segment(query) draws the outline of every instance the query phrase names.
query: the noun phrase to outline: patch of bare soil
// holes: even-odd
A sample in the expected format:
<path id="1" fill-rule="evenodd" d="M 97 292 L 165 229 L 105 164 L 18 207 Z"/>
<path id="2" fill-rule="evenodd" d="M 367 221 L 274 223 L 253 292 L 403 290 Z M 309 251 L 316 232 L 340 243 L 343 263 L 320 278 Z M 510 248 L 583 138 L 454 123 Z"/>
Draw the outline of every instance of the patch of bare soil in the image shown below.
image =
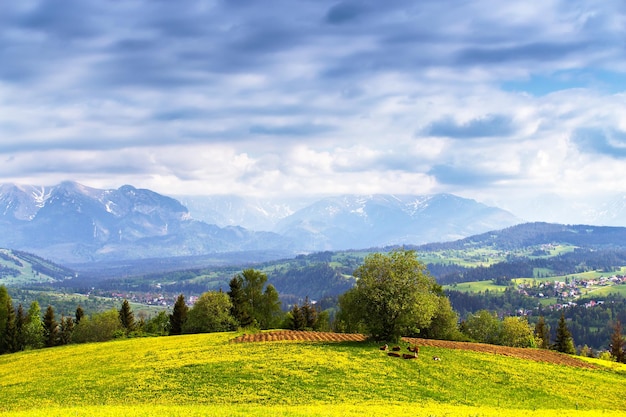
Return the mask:
<path id="1" fill-rule="evenodd" d="M 478 343 L 437 340 L 414 338 L 403 338 L 403 340 L 411 345 L 437 347 L 451 349 L 471 350 L 479 352 L 511 356 L 534 361 L 558 364 L 583 368 L 596 369 L 598 367 L 573 356 L 550 350 L 526 348 L 518 348 Z"/>
<path id="2" fill-rule="evenodd" d="M 503 346 L 475 343 L 413 338 L 403 338 L 403 341 L 412 346 L 424 346 L 475 351 L 479 352 L 509 356 L 541 362 L 552 363 L 583 368 L 595 369 L 598 367 L 573 356 L 549 350 L 525 348 L 516 348 Z M 232 340 L 232 342 L 261 342 L 289 340 L 296 341 L 315 341 L 332 342 L 363 341 L 367 340 L 367 336 L 360 334 L 351 334 L 324 332 L 280 330 L 276 331 L 249 334 L 244 334 Z"/>
<path id="3" fill-rule="evenodd" d="M 363 334 L 351 334 L 324 332 L 303 331 L 283 330 L 250 334 L 244 334 L 232 340 L 234 342 L 255 342 L 278 341 L 284 340 L 301 341 L 318 341 L 335 342 L 358 341 L 363 341 L 367 339 Z"/>

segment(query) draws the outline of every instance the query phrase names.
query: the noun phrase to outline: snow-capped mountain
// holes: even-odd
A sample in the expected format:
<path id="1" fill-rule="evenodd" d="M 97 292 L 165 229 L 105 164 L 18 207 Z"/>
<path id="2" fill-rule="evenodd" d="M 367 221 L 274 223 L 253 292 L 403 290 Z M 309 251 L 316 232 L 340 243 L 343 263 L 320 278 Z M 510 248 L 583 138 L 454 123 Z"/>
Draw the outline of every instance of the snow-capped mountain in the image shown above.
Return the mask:
<path id="1" fill-rule="evenodd" d="M 0 247 L 25 250 L 56 260 L 72 263 L 90 260 L 185 256 L 228 251 L 271 249 L 289 247 L 291 243 L 272 233 L 257 233 L 238 227 L 222 228 L 192 219 L 186 207 L 176 200 L 145 189 L 139 189 L 126 185 L 114 190 L 103 190 L 87 187 L 74 182 L 65 182 L 53 187 L 18 186 L 9 184 L 0 186 Z"/>
<path id="2" fill-rule="evenodd" d="M 279 221 L 316 200 L 312 199 L 306 200 L 301 198 L 297 199 L 267 199 L 229 195 L 208 195 L 206 196 L 173 196 L 188 208 L 191 215 L 194 219 L 203 221 L 210 224 L 215 224 L 221 227 L 230 226 L 239 226 L 253 230 L 271 231 Z"/>
<path id="3" fill-rule="evenodd" d="M 349 195 L 325 198 L 309 204 L 303 200 L 281 202 L 229 196 L 213 196 L 195 199 L 194 214 L 177 199 L 128 185 L 112 190 L 95 189 L 73 182 L 65 182 L 53 187 L 18 186 L 9 184 L 0 186 L 0 247 L 24 250 L 61 262 L 72 263 L 94 260 L 128 259 L 202 255 L 211 253 L 256 250 L 271 250 L 285 255 L 322 250 L 356 249 L 399 244 L 415 244 L 456 239 L 517 224 L 520 220 L 503 210 L 448 194 L 426 196 L 404 195 Z M 241 226 L 256 226 L 256 231 Z M 198 201 L 205 201 L 204 210 Z"/>
<path id="4" fill-rule="evenodd" d="M 448 194 L 436 194 L 427 196 L 405 195 L 347 195 L 323 199 L 281 220 L 273 231 L 298 241 L 307 242 L 308 246 L 317 250 L 359 248 L 403 244 L 418 244 L 437 241 L 448 241 L 517 224 L 522 221 L 506 211 L 484 205 L 475 201 Z"/>

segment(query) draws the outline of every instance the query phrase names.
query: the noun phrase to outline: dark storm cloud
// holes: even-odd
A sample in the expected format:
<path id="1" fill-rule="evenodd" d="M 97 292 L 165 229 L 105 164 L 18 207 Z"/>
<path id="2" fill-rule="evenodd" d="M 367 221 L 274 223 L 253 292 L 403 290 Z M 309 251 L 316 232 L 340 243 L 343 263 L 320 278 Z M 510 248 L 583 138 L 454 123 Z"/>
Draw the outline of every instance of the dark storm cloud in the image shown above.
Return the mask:
<path id="1" fill-rule="evenodd" d="M 510 117 L 503 115 L 495 115 L 487 115 L 481 118 L 476 118 L 464 123 L 458 123 L 452 117 L 448 117 L 435 121 L 428 126 L 423 133 L 430 136 L 438 136 L 462 139 L 489 137 L 499 137 L 511 135 L 515 130 L 514 124 Z"/>

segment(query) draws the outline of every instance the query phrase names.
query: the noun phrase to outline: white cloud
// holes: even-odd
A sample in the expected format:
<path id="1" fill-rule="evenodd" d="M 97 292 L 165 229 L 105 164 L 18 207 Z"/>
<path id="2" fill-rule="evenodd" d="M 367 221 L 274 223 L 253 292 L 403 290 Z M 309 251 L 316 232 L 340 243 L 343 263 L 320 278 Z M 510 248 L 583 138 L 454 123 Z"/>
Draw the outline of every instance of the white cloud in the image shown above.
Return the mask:
<path id="1" fill-rule="evenodd" d="M 47 184 L 69 179 L 100 187 L 117 187 L 126 183 L 168 194 L 236 193 L 262 195 L 445 191 L 504 204 L 549 193 L 576 197 L 585 193 L 626 193 L 620 134 L 626 131 L 623 73 L 626 69 L 623 45 L 626 23 L 622 2 L 550 1 L 534 4 L 481 1 L 467 3 L 406 1 L 345 3 L 268 0 L 265 4 L 192 1 L 184 6 L 139 0 L 114 7 L 105 1 L 77 2 L 52 8 L 43 3 L 10 6 L 0 18 L 0 120 L 0 175 L 7 181 Z"/>

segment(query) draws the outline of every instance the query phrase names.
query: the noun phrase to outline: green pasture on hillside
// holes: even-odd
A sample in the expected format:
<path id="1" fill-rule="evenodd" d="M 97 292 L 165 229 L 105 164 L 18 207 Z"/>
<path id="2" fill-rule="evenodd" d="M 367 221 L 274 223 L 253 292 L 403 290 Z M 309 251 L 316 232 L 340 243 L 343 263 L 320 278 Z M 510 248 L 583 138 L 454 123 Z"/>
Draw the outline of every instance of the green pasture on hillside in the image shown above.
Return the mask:
<path id="1" fill-rule="evenodd" d="M 601 416 L 616 416 L 626 414 L 626 398 L 623 394 L 626 377 L 625 367 L 617 364 L 595 370 L 583 369 L 468 351 L 422 347 L 418 360 L 405 360 L 388 356 L 372 343 L 287 342 L 228 343 L 237 333 L 221 333 L 170 337 L 129 339 L 97 344 L 73 345 L 0 356 L 0 416 L 199 416 L 203 415 L 288 416 L 350 416 L 365 415 L 388 416 Z M 439 356 L 441 361 L 432 361 L 433 354 Z"/>
<path id="2" fill-rule="evenodd" d="M 486 280 L 484 281 L 478 281 L 466 282 L 449 285 L 445 285 L 443 288 L 446 290 L 451 290 L 463 292 L 483 292 L 487 291 L 494 292 L 504 292 L 507 287 L 500 285 L 495 285 L 492 280 Z"/>

